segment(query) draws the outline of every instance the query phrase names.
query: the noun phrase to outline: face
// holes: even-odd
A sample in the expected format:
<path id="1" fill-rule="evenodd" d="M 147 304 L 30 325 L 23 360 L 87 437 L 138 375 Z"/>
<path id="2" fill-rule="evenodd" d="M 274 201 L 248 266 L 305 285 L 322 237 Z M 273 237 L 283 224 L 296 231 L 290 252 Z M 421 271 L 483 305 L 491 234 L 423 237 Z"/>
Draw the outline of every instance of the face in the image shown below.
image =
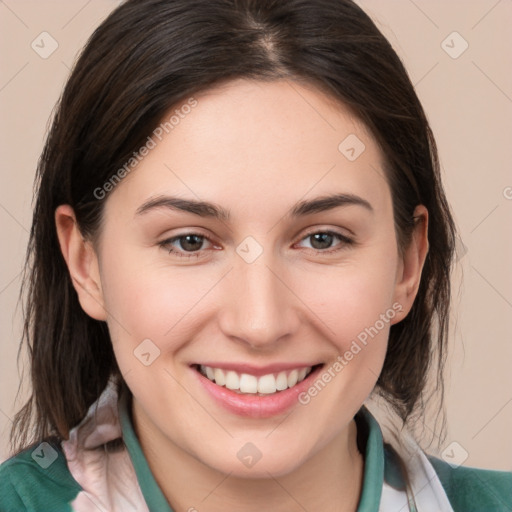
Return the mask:
<path id="1" fill-rule="evenodd" d="M 384 362 L 390 326 L 403 318 L 411 305 L 405 293 L 404 261 L 398 255 L 390 190 L 384 177 L 381 152 L 368 132 L 343 106 L 334 103 L 316 90 L 285 81 L 267 83 L 238 80 L 195 97 L 197 103 L 165 134 L 139 163 L 105 199 L 104 221 L 97 246 L 99 300 L 104 308 L 117 361 L 134 398 L 135 422 L 162 442 L 171 443 L 203 465 L 237 476 L 286 475 L 345 432 L 353 417 L 373 389 Z M 208 202 L 226 215 L 180 209 L 170 198 Z M 245 450 L 263 455 L 253 468 L 241 463 Z M 341 200 L 308 209 L 305 204 L 335 194 Z M 201 365 L 213 368 L 204 370 L 219 381 L 216 385 L 198 371 Z M 221 387 L 223 374 L 233 389 L 242 383 L 242 392 Z M 304 369 L 314 371 L 294 387 L 293 380 L 304 377 Z M 275 386 L 292 388 L 271 393 Z"/>

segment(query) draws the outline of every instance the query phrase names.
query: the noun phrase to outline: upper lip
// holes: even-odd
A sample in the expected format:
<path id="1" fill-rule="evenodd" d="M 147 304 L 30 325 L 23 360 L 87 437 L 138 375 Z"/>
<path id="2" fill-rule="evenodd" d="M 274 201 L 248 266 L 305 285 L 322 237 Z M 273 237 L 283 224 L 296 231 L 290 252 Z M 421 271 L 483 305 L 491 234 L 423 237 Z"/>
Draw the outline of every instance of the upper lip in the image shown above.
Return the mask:
<path id="1" fill-rule="evenodd" d="M 223 370 L 234 371 L 240 374 L 244 373 L 256 376 L 260 376 L 282 372 L 307 367 L 312 367 L 323 363 L 304 363 L 300 362 L 294 363 L 276 363 L 264 366 L 257 366 L 245 363 L 214 362 L 204 362 L 195 364 L 205 366 L 213 368 L 219 368 Z"/>

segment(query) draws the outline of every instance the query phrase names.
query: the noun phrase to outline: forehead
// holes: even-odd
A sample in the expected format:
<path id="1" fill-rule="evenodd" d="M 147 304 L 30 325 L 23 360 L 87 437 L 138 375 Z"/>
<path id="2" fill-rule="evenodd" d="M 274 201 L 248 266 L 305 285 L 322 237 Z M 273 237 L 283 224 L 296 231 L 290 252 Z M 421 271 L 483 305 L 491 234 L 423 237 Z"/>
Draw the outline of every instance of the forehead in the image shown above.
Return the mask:
<path id="1" fill-rule="evenodd" d="M 353 116 L 347 108 L 313 88 L 287 80 L 268 82 L 235 80 L 194 96 L 194 108 L 182 108 L 189 100 L 172 108 L 164 117 L 160 137 L 151 136 L 155 145 L 114 191 L 113 197 L 133 205 L 134 210 L 151 195 L 167 194 L 214 201 L 231 209 L 229 205 L 247 210 L 251 207 L 270 213 L 273 204 L 282 206 L 296 203 L 298 199 L 338 192 L 352 193 L 363 196 L 378 210 L 389 206 L 389 189 L 384 176 L 380 149 L 366 127 Z"/>

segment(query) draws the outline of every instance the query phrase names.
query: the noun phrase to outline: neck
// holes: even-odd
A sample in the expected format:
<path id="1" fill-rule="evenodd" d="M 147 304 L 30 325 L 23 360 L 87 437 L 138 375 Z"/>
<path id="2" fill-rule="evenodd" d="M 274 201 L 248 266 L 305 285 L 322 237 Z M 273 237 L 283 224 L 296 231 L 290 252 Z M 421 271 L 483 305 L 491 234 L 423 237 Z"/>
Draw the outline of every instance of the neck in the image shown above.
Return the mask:
<path id="1" fill-rule="evenodd" d="M 301 511 L 346 512 L 355 512 L 361 495 L 364 470 L 364 459 L 357 447 L 357 426 L 353 418 L 345 428 L 303 463 L 284 475 L 275 477 L 268 472 L 269 478 L 245 478 L 223 473 L 205 464 L 178 446 L 152 425 L 134 408 L 133 423 L 142 448 L 154 477 L 167 500 L 175 512 L 203 512 L 224 512 L 228 510 L 237 510 L 241 512 L 254 512 L 264 510 L 279 512 Z"/>

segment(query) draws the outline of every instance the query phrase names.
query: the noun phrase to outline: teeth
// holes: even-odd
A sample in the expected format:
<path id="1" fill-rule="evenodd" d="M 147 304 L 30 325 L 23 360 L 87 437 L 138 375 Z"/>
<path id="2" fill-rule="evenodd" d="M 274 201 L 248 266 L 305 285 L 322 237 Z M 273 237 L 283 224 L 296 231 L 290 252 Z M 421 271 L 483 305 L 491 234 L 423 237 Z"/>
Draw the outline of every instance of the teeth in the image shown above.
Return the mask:
<path id="1" fill-rule="evenodd" d="M 226 382 L 224 372 L 220 369 L 215 369 L 214 372 L 214 380 L 217 384 L 221 386 L 225 385 Z"/>
<path id="2" fill-rule="evenodd" d="M 205 367 L 206 369 L 206 374 L 208 378 L 209 379 L 213 381 L 215 380 L 214 370 L 210 367 Z"/>
<path id="3" fill-rule="evenodd" d="M 276 384 L 275 385 L 277 390 L 284 390 L 288 388 L 288 380 L 285 372 L 280 372 L 275 380 Z"/>
<path id="4" fill-rule="evenodd" d="M 298 370 L 294 369 L 290 374 L 288 377 L 288 386 L 290 387 L 294 386 L 297 382 L 298 378 Z"/>
<path id="5" fill-rule="evenodd" d="M 255 376 L 247 374 L 241 374 L 239 381 L 239 390 L 243 393 L 258 393 L 258 380 Z"/>
<path id="6" fill-rule="evenodd" d="M 219 368 L 212 368 L 207 366 L 201 365 L 200 372 L 210 380 L 219 385 L 240 393 L 255 394 L 272 394 L 292 387 L 306 378 L 312 370 L 312 366 L 299 369 L 295 369 L 288 373 L 284 371 L 274 374 L 269 374 L 258 377 L 246 373 L 240 374 L 234 371 L 224 371 Z"/>
<path id="7" fill-rule="evenodd" d="M 225 384 L 226 388 L 230 389 L 235 390 L 240 388 L 240 380 L 236 372 L 232 371 L 228 371 L 225 376 Z M 214 374 L 217 375 L 217 373 Z M 223 370 L 218 370 L 221 371 Z"/>
<path id="8" fill-rule="evenodd" d="M 274 375 L 268 374 L 270 375 L 265 375 L 257 379 L 257 389 L 259 393 L 266 394 L 271 394 L 276 392 L 276 380 Z"/>

